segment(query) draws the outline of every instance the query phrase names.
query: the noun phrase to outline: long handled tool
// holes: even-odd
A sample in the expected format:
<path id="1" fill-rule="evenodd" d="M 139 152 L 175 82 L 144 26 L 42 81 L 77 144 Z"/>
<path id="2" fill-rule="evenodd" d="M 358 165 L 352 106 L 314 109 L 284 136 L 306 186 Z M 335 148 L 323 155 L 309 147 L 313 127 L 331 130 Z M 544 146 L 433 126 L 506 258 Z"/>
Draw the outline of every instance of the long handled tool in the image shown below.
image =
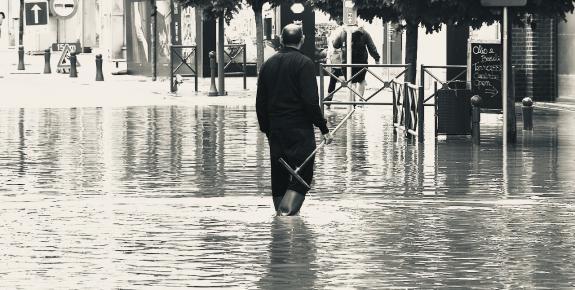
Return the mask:
<path id="1" fill-rule="evenodd" d="M 319 144 L 316 148 L 303 162 L 300 166 L 295 169 L 292 168 L 283 158 L 279 158 L 279 161 L 285 168 L 294 178 L 308 189 L 312 188 L 299 174 L 300 170 L 305 166 L 318 151 L 326 145 L 325 140 Z M 352 110 L 345 116 L 331 133 L 334 137 L 335 134 L 340 128 L 351 116 L 355 112 L 356 108 L 355 105 Z"/>

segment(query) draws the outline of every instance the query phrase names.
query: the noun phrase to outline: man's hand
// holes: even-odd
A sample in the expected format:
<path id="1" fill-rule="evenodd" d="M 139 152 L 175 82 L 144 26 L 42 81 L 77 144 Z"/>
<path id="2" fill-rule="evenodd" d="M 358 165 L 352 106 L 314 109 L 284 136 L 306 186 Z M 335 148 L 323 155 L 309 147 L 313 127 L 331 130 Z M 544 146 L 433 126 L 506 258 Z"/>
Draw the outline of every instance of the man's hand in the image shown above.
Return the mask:
<path id="1" fill-rule="evenodd" d="M 323 139 L 323 140 L 327 146 L 328 145 L 333 141 L 333 136 L 329 132 L 327 133 L 322 135 Z"/>

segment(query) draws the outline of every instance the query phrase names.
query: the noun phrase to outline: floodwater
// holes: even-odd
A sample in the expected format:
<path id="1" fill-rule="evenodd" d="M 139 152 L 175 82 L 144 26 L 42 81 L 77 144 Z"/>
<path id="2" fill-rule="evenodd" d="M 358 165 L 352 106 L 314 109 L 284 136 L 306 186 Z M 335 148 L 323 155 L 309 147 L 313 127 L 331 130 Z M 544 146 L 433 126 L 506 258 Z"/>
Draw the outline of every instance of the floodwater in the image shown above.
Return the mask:
<path id="1" fill-rule="evenodd" d="M 426 127 L 426 143 L 421 145 L 392 134 L 390 107 L 367 107 L 359 110 L 336 136 L 335 142 L 317 155 L 315 182 L 299 217 L 274 217 L 270 193 L 267 140 L 258 131 L 254 107 L 154 107 L 35 109 L 0 109 L 0 288 L 51 289 L 155 289 L 201 287 L 253 289 L 404 288 L 575 288 L 575 129 L 575 113 L 536 110 L 534 132 L 518 131 L 518 144 L 503 151 L 501 144 L 501 115 L 482 115 L 482 146 L 473 147 L 468 137 L 433 138 L 433 126 Z M 345 114 L 345 107 L 327 113 L 332 128 Z"/>

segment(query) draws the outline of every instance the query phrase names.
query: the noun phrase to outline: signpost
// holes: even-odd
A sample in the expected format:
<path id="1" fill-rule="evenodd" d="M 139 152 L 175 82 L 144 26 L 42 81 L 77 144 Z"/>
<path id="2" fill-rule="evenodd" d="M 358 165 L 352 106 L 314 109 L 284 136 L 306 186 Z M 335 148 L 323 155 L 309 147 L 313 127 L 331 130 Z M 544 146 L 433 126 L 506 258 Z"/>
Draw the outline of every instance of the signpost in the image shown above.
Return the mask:
<path id="1" fill-rule="evenodd" d="M 53 0 L 51 1 L 50 2 L 50 9 L 53 14 L 58 17 L 64 19 L 72 17 L 76 12 L 78 8 L 78 1 L 76 0 Z"/>
<path id="2" fill-rule="evenodd" d="M 27 2 L 24 4 L 25 14 L 26 26 L 40 25 L 48 25 L 48 5 L 47 1 L 35 1 L 33 2 Z"/>
<path id="3" fill-rule="evenodd" d="M 57 72 L 62 73 L 68 73 L 69 70 L 71 66 L 70 63 L 70 57 L 72 52 L 75 52 L 70 45 L 66 44 L 64 47 L 63 51 L 57 65 Z M 80 64 L 77 60 L 76 64 L 77 68 Z"/>
<path id="4" fill-rule="evenodd" d="M 503 7 L 503 17 L 502 21 L 503 31 L 502 35 L 503 49 L 503 67 L 502 84 L 503 118 L 503 143 L 505 147 L 508 143 L 509 136 L 508 132 L 510 129 L 508 122 L 508 106 L 509 64 L 508 57 L 509 46 L 508 39 L 509 35 L 508 20 L 508 7 L 520 6 L 524 6 L 527 4 L 527 0 L 481 0 L 482 6 L 489 7 Z M 514 105 L 512 101 L 511 105 Z M 515 124 L 511 125 L 515 127 Z M 514 133 L 514 127 L 512 128 Z M 513 142 L 515 141 L 513 137 Z"/>
<path id="5" fill-rule="evenodd" d="M 353 1 L 354 0 L 343 0 L 343 11 L 344 21 L 346 33 L 346 64 L 348 65 L 352 64 L 352 44 L 351 46 L 353 27 L 357 25 L 357 10 Z M 348 84 L 349 87 L 351 84 L 352 71 L 351 67 L 347 67 L 346 72 L 346 79 L 349 83 Z M 351 89 L 349 89 L 349 102 L 355 102 L 355 96 Z M 351 111 L 353 109 L 351 105 L 348 106 L 348 111 Z"/>

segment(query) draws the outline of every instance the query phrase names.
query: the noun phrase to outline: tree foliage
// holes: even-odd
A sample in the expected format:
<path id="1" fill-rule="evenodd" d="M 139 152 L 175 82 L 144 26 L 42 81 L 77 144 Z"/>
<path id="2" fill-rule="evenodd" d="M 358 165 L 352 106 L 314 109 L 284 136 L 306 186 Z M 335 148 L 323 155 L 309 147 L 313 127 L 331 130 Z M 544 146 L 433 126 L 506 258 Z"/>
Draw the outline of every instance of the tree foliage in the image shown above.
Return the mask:
<path id="1" fill-rule="evenodd" d="M 175 0 L 185 7 L 201 8 L 203 15 L 206 19 L 214 19 L 218 17 L 223 14 L 225 21 L 229 24 L 234 15 L 242 8 L 242 0 Z"/>
<path id="2" fill-rule="evenodd" d="M 370 22 L 377 17 L 386 22 L 398 24 L 400 28 L 404 28 L 407 32 L 406 49 L 406 63 L 415 63 L 417 59 L 417 27 L 425 27 L 427 34 L 440 30 L 444 24 L 465 27 L 478 28 L 485 24 L 491 24 L 501 19 L 501 8 L 482 7 L 481 0 L 354 0 L 357 9 L 358 17 Z M 573 12 L 575 0 L 528 0 L 527 5 L 523 7 L 515 7 L 510 10 L 511 21 L 516 25 L 536 25 L 533 15 L 537 15 L 544 18 L 549 17 L 555 17 L 565 20 L 567 14 Z M 343 9 L 343 1 L 325 0 L 310 0 L 313 6 L 329 14 L 332 18 L 341 17 Z M 412 71 L 406 75 L 406 80 L 414 82 L 416 74 Z"/>
<path id="3" fill-rule="evenodd" d="M 478 28 L 485 24 L 490 24 L 501 19 L 500 10 L 502 9 L 483 7 L 480 0 L 354 0 L 360 18 L 370 22 L 376 17 L 380 18 L 385 22 L 390 22 L 404 25 L 415 24 L 426 28 L 428 33 L 440 30 L 443 24 Z M 510 17 L 516 25 L 529 24 L 534 24 L 532 15 L 538 15 L 544 17 L 556 17 L 565 20 L 567 14 L 573 12 L 575 0 L 528 0 L 525 7 L 512 7 Z M 334 17 L 341 15 L 343 8 L 343 1 L 323 0 L 311 0 L 314 6 Z"/>

